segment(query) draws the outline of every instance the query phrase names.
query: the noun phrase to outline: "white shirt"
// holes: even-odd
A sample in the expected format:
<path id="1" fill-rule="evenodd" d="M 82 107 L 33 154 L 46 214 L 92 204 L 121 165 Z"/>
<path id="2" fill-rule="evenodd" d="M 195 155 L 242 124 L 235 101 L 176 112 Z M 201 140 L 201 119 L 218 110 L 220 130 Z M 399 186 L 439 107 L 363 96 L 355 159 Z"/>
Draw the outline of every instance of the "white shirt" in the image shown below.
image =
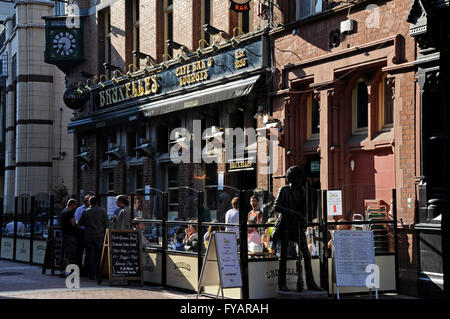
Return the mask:
<path id="1" fill-rule="evenodd" d="M 22 222 L 18 221 L 17 224 L 17 233 L 24 233 L 25 231 L 25 226 Z M 14 223 L 13 221 L 9 223 L 6 226 L 7 233 L 14 233 Z"/>
<path id="2" fill-rule="evenodd" d="M 228 224 L 239 224 L 239 210 L 237 209 L 232 208 L 226 212 L 225 219 L 225 223 Z M 236 233 L 237 239 L 239 239 L 239 228 L 237 227 L 227 227 L 226 226 L 225 231 L 231 231 Z"/>

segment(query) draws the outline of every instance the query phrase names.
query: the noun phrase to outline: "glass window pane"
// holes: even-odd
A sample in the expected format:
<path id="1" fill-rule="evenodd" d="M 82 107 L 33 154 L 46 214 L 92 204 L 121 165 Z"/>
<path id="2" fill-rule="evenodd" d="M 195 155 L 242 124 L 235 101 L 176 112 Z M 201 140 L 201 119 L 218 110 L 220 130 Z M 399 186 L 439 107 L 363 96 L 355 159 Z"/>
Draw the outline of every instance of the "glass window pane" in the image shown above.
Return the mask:
<path id="1" fill-rule="evenodd" d="M 358 82 L 357 85 L 357 128 L 363 128 L 368 126 L 368 94 L 367 85 L 363 82 Z"/>

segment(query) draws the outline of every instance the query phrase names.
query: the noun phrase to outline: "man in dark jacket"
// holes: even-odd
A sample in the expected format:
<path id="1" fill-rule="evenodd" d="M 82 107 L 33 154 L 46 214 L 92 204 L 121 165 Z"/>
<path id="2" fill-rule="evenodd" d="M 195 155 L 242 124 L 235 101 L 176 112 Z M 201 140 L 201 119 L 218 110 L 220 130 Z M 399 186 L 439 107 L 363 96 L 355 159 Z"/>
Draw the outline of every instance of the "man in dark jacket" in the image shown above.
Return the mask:
<path id="1" fill-rule="evenodd" d="M 298 275 L 297 282 L 297 291 L 301 292 L 303 289 L 303 276 L 301 260 L 303 254 L 304 258 L 306 281 L 309 290 L 321 290 L 315 283 L 313 276 L 311 264 L 311 257 L 307 245 L 305 233 L 307 220 L 306 219 L 306 201 L 305 190 L 303 186 L 304 182 L 304 173 L 302 168 L 298 166 L 291 166 L 286 173 L 286 178 L 289 185 L 280 188 L 274 205 L 274 209 L 281 214 L 281 220 L 274 231 L 276 239 L 280 240 L 280 251 L 279 266 L 278 285 L 280 290 L 288 290 L 286 283 L 286 271 L 287 251 L 288 241 L 298 242 L 299 250 L 297 265 L 297 271 Z"/>
<path id="2" fill-rule="evenodd" d="M 98 197 L 92 196 L 89 200 L 90 207 L 85 211 L 79 221 L 79 225 L 85 226 L 84 238 L 86 243 L 87 251 L 87 255 L 88 273 L 89 279 L 94 279 L 98 278 L 99 273 L 101 253 L 104 239 L 105 232 L 108 227 L 108 219 L 106 211 L 98 206 Z"/>
<path id="3" fill-rule="evenodd" d="M 77 250 L 77 237 L 76 239 L 77 231 L 77 226 L 76 226 L 74 214 L 77 207 L 77 201 L 74 199 L 69 199 L 67 203 L 66 208 L 60 213 L 60 219 L 62 230 L 63 243 L 62 241 L 63 249 L 63 254 L 64 267 L 70 264 L 76 264 L 77 258 L 76 254 Z"/>

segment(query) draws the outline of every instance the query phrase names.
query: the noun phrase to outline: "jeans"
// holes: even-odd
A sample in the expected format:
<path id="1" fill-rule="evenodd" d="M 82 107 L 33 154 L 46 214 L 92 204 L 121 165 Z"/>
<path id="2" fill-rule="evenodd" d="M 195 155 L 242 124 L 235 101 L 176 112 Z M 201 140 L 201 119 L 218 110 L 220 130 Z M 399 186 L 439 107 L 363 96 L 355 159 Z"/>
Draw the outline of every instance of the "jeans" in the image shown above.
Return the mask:
<path id="1" fill-rule="evenodd" d="M 90 279 L 94 279 L 98 278 L 99 275 L 100 261 L 102 251 L 103 241 L 98 241 L 92 240 L 90 241 L 86 241 L 87 257 L 87 267 L 88 275 Z"/>

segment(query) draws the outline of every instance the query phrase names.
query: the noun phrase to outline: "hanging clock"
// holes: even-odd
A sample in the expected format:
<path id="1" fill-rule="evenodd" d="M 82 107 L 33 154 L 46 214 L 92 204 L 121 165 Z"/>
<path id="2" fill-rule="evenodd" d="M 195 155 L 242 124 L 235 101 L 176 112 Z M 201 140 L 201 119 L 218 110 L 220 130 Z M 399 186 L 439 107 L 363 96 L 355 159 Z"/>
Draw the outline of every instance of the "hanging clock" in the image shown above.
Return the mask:
<path id="1" fill-rule="evenodd" d="M 46 21 L 46 40 L 45 61 L 48 63 L 54 64 L 61 68 L 69 68 L 74 66 L 73 62 L 80 62 L 84 60 L 83 53 L 83 31 L 82 22 L 78 28 L 72 27 L 68 27 L 66 23 L 66 17 L 61 17 L 44 17 Z"/>

